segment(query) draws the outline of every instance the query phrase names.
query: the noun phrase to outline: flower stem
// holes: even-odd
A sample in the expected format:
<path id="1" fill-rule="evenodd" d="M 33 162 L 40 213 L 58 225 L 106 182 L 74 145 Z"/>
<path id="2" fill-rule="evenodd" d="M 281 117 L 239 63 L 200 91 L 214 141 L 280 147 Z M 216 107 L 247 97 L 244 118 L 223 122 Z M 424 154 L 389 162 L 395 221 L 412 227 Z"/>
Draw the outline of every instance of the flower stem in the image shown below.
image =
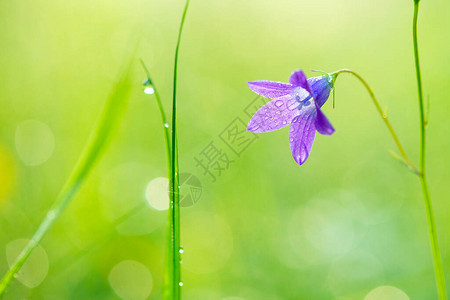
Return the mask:
<path id="1" fill-rule="evenodd" d="M 182 33 L 183 28 L 189 4 L 189 0 L 187 0 L 184 9 L 179 29 L 177 42 L 175 52 L 174 68 L 173 91 L 172 118 L 171 165 L 169 218 L 169 231 L 168 258 L 168 268 L 166 276 L 166 283 L 167 287 L 164 291 L 164 299 L 177 300 L 181 299 L 181 256 L 180 252 L 181 248 L 180 241 L 180 209 L 179 186 L 178 152 L 177 127 L 177 83 L 178 61 L 179 51 Z"/>
<path id="2" fill-rule="evenodd" d="M 129 64 L 123 75 L 122 79 L 116 84 L 115 88 L 109 97 L 106 103 L 87 144 L 77 164 L 56 199 L 54 203 L 47 213 L 44 219 L 28 243 L 16 259 L 14 263 L 0 282 L 0 299 L 3 295 L 15 276 L 20 270 L 34 249 L 60 216 L 83 184 L 90 172 L 104 152 L 113 134 L 118 127 L 121 118 L 125 110 L 130 90 L 130 77 L 131 59 Z"/>
<path id="3" fill-rule="evenodd" d="M 351 70 L 346 69 L 342 69 L 330 74 L 336 76 L 342 73 L 348 73 L 354 75 L 364 86 L 367 90 L 378 112 L 383 120 L 389 131 L 403 159 L 406 165 L 417 174 L 421 173 L 415 166 L 409 158 L 400 141 L 390 122 L 386 113 L 384 113 L 373 91 L 366 81 L 357 73 Z"/>
<path id="4" fill-rule="evenodd" d="M 420 128 L 421 132 L 420 147 L 420 169 L 419 178 L 421 182 L 427 218 L 428 224 L 429 234 L 432 252 L 437 288 L 439 299 L 443 300 L 447 300 L 444 272 L 439 247 L 433 210 L 429 192 L 426 174 L 426 128 L 425 111 L 421 75 L 418 48 L 417 25 L 419 5 L 419 0 L 415 0 L 414 3 L 413 30 L 413 36 L 414 54 L 417 83 L 419 104 L 420 116 Z"/>

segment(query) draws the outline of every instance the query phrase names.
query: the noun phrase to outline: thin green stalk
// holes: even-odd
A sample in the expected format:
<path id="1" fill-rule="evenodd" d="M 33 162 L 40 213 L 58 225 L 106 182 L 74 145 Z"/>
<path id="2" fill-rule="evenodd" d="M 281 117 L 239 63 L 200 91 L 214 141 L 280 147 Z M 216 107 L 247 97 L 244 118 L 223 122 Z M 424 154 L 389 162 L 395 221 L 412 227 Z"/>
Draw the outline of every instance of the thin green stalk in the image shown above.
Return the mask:
<path id="1" fill-rule="evenodd" d="M 170 140 L 169 123 L 166 116 L 161 100 L 158 90 L 156 86 L 151 78 L 150 73 L 143 60 L 141 58 L 140 60 L 141 64 L 147 76 L 147 78 L 150 84 L 154 90 L 154 93 L 156 100 L 160 113 L 164 132 L 166 151 L 167 160 L 168 168 L 168 178 L 171 178 L 171 153 Z"/>
<path id="2" fill-rule="evenodd" d="M 417 174 L 419 174 L 419 170 L 415 166 L 409 158 L 400 141 L 389 120 L 387 114 L 384 113 L 378 101 L 377 100 L 373 91 L 366 81 L 358 74 L 355 72 L 347 69 L 343 69 L 330 74 L 336 76 L 342 73 L 348 73 L 354 75 L 364 86 L 367 90 L 379 114 L 383 120 L 389 131 L 402 157 L 405 164 L 412 170 Z"/>
<path id="3" fill-rule="evenodd" d="M 413 30 L 413 35 L 414 55 L 417 83 L 420 117 L 420 129 L 421 133 L 420 146 L 420 169 L 419 178 L 421 182 L 428 224 L 429 234 L 433 258 L 434 268 L 439 299 L 446 300 L 447 298 L 445 282 L 445 277 L 439 247 L 433 210 L 429 192 L 426 174 L 426 126 L 425 111 L 421 75 L 418 48 L 418 44 L 417 25 L 419 5 L 419 0 L 415 0 L 414 3 Z"/>
<path id="4" fill-rule="evenodd" d="M 0 283 L 0 298 L 3 296 L 14 277 L 24 264 L 31 253 L 63 212 L 80 188 L 90 172 L 101 156 L 104 152 L 113 134 L 118 127 L 121 118 L 125 110 L 130 90 L 130 76 L 131 60 L 120 81 L 116 84 L 114 89 L 106 102 L 102 112 L 92 132 L 89 140 L 80 158 L 70 176 L 63 187 L 54 203 L 47 213 L 44 219 L 31 239 L 19 255 L 13 265 L 2 279 Z"/>
<path id="5" fill-rule="evenodd" d="M 180 215 L 179 180 L 178 155 L 177 126 L 177 82 L 178 60 L 182 32 L 189 4 L 189 0 L 187 0 L 184 9 L 179 29 L 177 42 L 175 52 L 174 68 L 173 91 L 172 116 L 171 168 L 170 193 L 169 220 L 170 235 L 168 249 L 169 253 L 168 268 L 167 272 L 169 272 L 167 285 L 168 285 L 164 292 L 165 299 L 177 300 L 181 298 L 181 260 L 180 229 Z"/>
<path id="6" fill-rule="evenodd" d="M 158 90 L 156 86 L 151 78 L 150 73 L 148 69 L 141 58 L 141 63 L 147 76 L 148 81 L 154 90 L 154 92 L 158 107 L 160 111 L 162 124 L 164 131 L 166 150 L 167 170 L 168 174 L 169 186 L 169 191 L 172 191 L 172 166 L 172 162 L 169 126 L 165 112 L 159 94 Z M 172 250 L 172 233 L 173 227 L 171 208 L 169 210 L 168 219 L 167 240 L 168 242 L 166 260 L 166 271 L 164 275 L 163 294 L 164 299 L 173 299 L 173 289 L 172 287 L 173 277 Z M 171 207 L 174 201 L 172 192 L 169 192 L 169 206 Z"/>

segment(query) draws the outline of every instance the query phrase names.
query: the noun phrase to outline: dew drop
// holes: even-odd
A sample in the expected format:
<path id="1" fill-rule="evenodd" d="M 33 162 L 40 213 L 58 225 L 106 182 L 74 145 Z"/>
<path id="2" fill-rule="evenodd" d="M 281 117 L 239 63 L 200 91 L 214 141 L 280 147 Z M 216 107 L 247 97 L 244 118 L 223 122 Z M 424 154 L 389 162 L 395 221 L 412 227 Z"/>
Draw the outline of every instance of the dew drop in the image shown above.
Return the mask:
<path id="1" fill-rule="evenodd" d="M 144 89 L 144 93 L 149 95 L 154 93 L 154 89 L 152 87 L 148 87 Z"/>
<path id="2" fill-rule="evenodd" d="M 169 124 L 166 122 L 164 125 L 165 128 L 169 128 Z"/>
<path id="3" fill-rule="evenodd" d="M 277 100 L 275 103 L 276 107 L 278 107 L 278 108 L 282 106 L 283 105 L 283 101 L 281 100 Z"/>
<path id="4" fill-rule="evenodd" d="M 183 286 L 183 283 L 181 282 L 179 282 L 179 286 Z"/>
<path id="5" fill-rule="evenodd" d="M 144 93 L 147 94 L 154 94 L 155 91 L 153 87 L 149 78 L 148 78 L 144 80 L 142 84 L 144 88 Z"/>
<path id="6" fill-rule="evenodd" d="M 183 249 L 179 249 L 179 253 L 181 254 L 185 251 Z"/>

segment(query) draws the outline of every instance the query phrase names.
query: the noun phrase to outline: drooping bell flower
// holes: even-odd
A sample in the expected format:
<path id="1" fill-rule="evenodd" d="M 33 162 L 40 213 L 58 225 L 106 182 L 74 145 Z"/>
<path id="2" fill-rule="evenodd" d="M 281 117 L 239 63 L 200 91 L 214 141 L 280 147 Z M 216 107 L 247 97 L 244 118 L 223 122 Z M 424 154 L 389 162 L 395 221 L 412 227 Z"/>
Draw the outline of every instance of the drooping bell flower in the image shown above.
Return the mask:
<path id="1" fill-rule="evenodd" d="M 289 134 L 289 140 L 291 152 L 295 161 L 300 165 L 304 163 L 308 157 L 312 147 L 315 137 L 316 131 L 324 135 L 329 135 L 333 134 L 335 130 L 321 110 L 321 108 L 328 98 L 334 82 L 332 75 L 327 74 L 319 77 L 313 77 L 308 79 L 302 70 L 296 70 L 291 75 L 288 83 L 268 81 L 258 81 L 248 82 L 248 85 L 252 91 L 266 98 L 273 99 L 260 108 L 253 116 L 248 124 L 247 131 L 259 133 L 273 131 L 284 127 L 290 125 Z"/>

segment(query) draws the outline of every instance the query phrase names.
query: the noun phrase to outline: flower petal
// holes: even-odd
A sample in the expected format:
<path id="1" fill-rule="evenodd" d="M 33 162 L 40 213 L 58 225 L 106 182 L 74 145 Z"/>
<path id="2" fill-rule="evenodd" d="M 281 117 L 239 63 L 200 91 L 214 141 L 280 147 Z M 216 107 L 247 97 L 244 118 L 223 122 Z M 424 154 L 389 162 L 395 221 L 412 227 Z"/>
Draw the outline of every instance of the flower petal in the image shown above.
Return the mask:
<path id="1" fill-rule="evenodd" d="M 321 76 L 309 78 L 308 81 L 311 87 L 314 99 L 319 106 L 320 107 L 322 107 L 329 97 L 330 92 L 332 87 L 332 81 L 330 77 L 331 76 L 326 75 L 325 76 Z"/>
<path id="2" fill-rule="evenodd" d="M 317 115 L 315 122 L 315 125 L 316 129 L 320 134 L 325 135 L 329 135 L 334 134 L 335 130 L 325 115 L 321 110 L 316 103 Z"/>
<path id="3" fill-rule="evenodd" d="M 315 127 L 316 114 L 317 114 L 316 110 L 313 106 L 312 109 L 304 110 L 301 111 L 300 115 L 296 116 L 292 121 L 289 132 L 289 140 L 290 144 L 291 152 L 295 161 L 300 165 L 304 163 L 308 157 L 312 147 L 315 137 L 316 128 Z"/>
<path id="4" fill-rule="evenodd" d="M 290 93 L 293 87 L 291 84 L 287 83 L 278 82 L 270 81 L 255 81 L 251 82 L 248 82 L 248 85 L 251 90 L 256 93 L 264 97 L 272 99 L 287 95 Z"/>
<path id="5" fill-rule="evenodd" d="M 248 124 L 247 130 L 251 132 L 268 132 L 280 129 L 290 124 L 292 119 L 299 114 L 298 106 L 298 102 L 291 95 L 285 95 L 287 96 L 277 98 L 269 102 L 264 105 L 255 113 L 251 119 Z"/>
<path id="6" fill-rule="evenodd" d="M 314 96 L 312 93 L 312 91 L 310 85 L 306 76 L 302 70 L 295 70 L 291 75 L 289 79 L 289 81 L 292 85 L 297 86 L 298 86 L 304 89 Z"/>

